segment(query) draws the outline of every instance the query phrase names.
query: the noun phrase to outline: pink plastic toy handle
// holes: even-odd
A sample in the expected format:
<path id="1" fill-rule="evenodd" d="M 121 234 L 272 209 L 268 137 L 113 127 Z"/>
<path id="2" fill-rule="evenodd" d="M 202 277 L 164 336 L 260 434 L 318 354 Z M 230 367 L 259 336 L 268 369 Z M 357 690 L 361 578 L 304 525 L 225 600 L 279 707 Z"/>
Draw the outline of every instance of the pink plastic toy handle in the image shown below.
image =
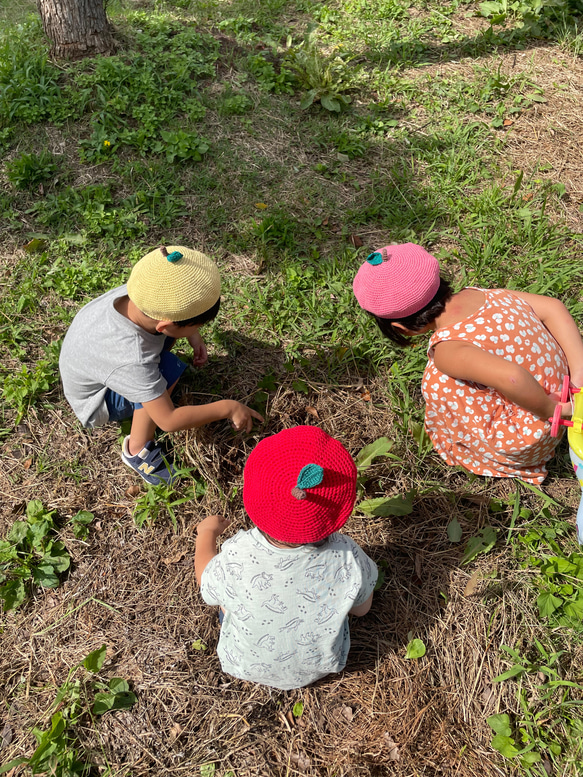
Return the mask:
<path id="1" fill-rule="evenodd" d="M 552 437 L 556 437 L 558 435 L 559 427 L 561 424 L 561 405 L 557 403 L 551 422 L 551 431 L 550 433 Z"/>
<path id="2" fill-rule="evenodd" d="M 559 426 L 564 425 L 572 426 L 572 423 L 566 422 L 561 420 L 561 405 L 557 404 L 551 421 L 551 436 L 554 437 L 558 436 Z M 570 380 L 568 375 L 565 375 L 563 380 L 561 396 L 561 403 L 565 403 L 569 400 L 570 390 Z"/>
<path id="3" fill-rule="evenodd" d="M 561 398 L 561 402 L 564 403 L 569 400 L 570 388 L 570 379 L 568 375 L 565 375 L 563 380 Z M 556 410 L 555 413 L 556 415 Z"/>

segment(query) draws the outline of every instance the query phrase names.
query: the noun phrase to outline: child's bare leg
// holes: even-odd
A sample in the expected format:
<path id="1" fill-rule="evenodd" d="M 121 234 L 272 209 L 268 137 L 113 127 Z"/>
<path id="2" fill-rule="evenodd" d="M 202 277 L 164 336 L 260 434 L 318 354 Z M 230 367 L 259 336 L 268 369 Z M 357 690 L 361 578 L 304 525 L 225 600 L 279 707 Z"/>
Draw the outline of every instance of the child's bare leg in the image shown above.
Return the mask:
<path id="1" fill-rule="evenodd" d="M 144 408 L 139 408 L 134 411 L 128 445 L 130 455 L 135 456 L 143 449 L 146 443 L 154 439 L 155 432 L 157 427 Z M 178 381 L 176 381 L 168 390 L 171 395 Z"/>
<path id="2" fill-rule="evenodd" d="M 156 429 L 156 425 L 152 420 L 144 408 L 139 408 L 134 411 L 128 445 L 130 455 L 135 456 L 143 449 L 147 442 L 153 440 Z"/>

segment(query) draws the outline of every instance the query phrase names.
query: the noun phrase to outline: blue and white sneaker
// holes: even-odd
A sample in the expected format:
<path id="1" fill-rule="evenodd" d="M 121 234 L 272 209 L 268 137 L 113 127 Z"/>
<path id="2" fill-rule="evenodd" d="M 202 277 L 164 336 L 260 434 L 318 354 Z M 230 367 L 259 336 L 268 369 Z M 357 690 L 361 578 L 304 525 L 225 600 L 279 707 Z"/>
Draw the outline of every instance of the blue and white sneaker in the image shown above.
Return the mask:
<path id="1" fill-rule="evenodd" d="M 161 449 L 154 441 L 147 442 L 143 449 L 137 454 L 132 456 L 129 451 L 129 435 L 124 440 L 122 448 L 122 459 L 124 463 L 135 471 L 149 484 L 156 485 L 163 483 L 171 484 L 176 476 L 176 472 L 173 466 L 163 457 Z"/>

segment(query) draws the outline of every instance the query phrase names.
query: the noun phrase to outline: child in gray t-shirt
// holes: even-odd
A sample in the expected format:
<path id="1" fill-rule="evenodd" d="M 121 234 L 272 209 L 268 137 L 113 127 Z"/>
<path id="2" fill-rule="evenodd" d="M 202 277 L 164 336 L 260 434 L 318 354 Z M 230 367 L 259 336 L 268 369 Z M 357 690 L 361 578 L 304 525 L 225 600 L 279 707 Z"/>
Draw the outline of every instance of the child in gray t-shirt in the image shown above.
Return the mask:
<path id="1" fill-rule="evenodd" d="M 340 672 L 345 666 L 350 646 L 348 615 L 364 616 L 370 609 L 378 568 L 351 538 L 338 532 L 352 512 L 356 495 L 356 468 L 350 455 L 340 443 L 316 427 L 299 426 L 262 440 L 251 453 L 245 466 L 243 496 L 245 508 L 256 528 L 241 532 L 224 542 L 218 554 L 215 540 L 230 524 L 220 515 L 209 516 L 199 524 L 194 568 L 204 602 L 221 607 L 222 624 L 217 651 L 224 671 L 238 678 L 286 690 L 303 687 L 332 672 Z"/>
<path id="2" fill-rule="evenodd" d="M 122 460 L 149 483 L 171 482 L 175 471 L 164 458 L 153 437 L 158 426 L 165 431 L 177 431 L 201 426 L 216 420 L 230 419 L 236 429 L 251 431 L 253 419 L 264 420 L 255 411 L 233 400 L 222 400 L 199 406 L 174 407 L 170 395 L 187 365 L 170 352 L 176 338 L 186 338 L 194 350 L 194 366 L 205 364 L 207 353 L 199 328 L 217 315 L 220 304 L 220 278 L 216 264 L 203 254 L 184 247 L 170 246 L 156 249 L 145 256 L 134 266 L 127 283 L 104 294 L 83 307 L 75 317 L 64 339 L 59 364 L 65 395 L 82 425 L 92 428 L 108 422 L 132 417 L 131 433 L 123 441 Z"/>

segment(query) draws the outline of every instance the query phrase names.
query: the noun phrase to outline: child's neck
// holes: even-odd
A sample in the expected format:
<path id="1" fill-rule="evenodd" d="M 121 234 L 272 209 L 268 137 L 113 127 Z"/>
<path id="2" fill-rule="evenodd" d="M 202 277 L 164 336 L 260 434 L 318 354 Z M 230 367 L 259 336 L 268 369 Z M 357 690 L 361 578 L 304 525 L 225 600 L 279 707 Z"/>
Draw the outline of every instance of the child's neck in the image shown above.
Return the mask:
<path id="1" fill-rule="evenodd" d="M 466 288 L 453 295 L 446 304 L 444 311 L 435 321 L 431 329 L 439 329 L 445 327 L 451 326 L 474 314 L 484 303 L 485 299 L 484 293 L 478 289 Z"/>
<path id="2" fill-rule="evenodd" d="M 157 332 L 156 326 L 157 321 L 153 319 L 141 312 L 127 295 L 125 295 L 114 302 L 115 309 L 122 315 L 138 326 L 153 334 Z"/>

